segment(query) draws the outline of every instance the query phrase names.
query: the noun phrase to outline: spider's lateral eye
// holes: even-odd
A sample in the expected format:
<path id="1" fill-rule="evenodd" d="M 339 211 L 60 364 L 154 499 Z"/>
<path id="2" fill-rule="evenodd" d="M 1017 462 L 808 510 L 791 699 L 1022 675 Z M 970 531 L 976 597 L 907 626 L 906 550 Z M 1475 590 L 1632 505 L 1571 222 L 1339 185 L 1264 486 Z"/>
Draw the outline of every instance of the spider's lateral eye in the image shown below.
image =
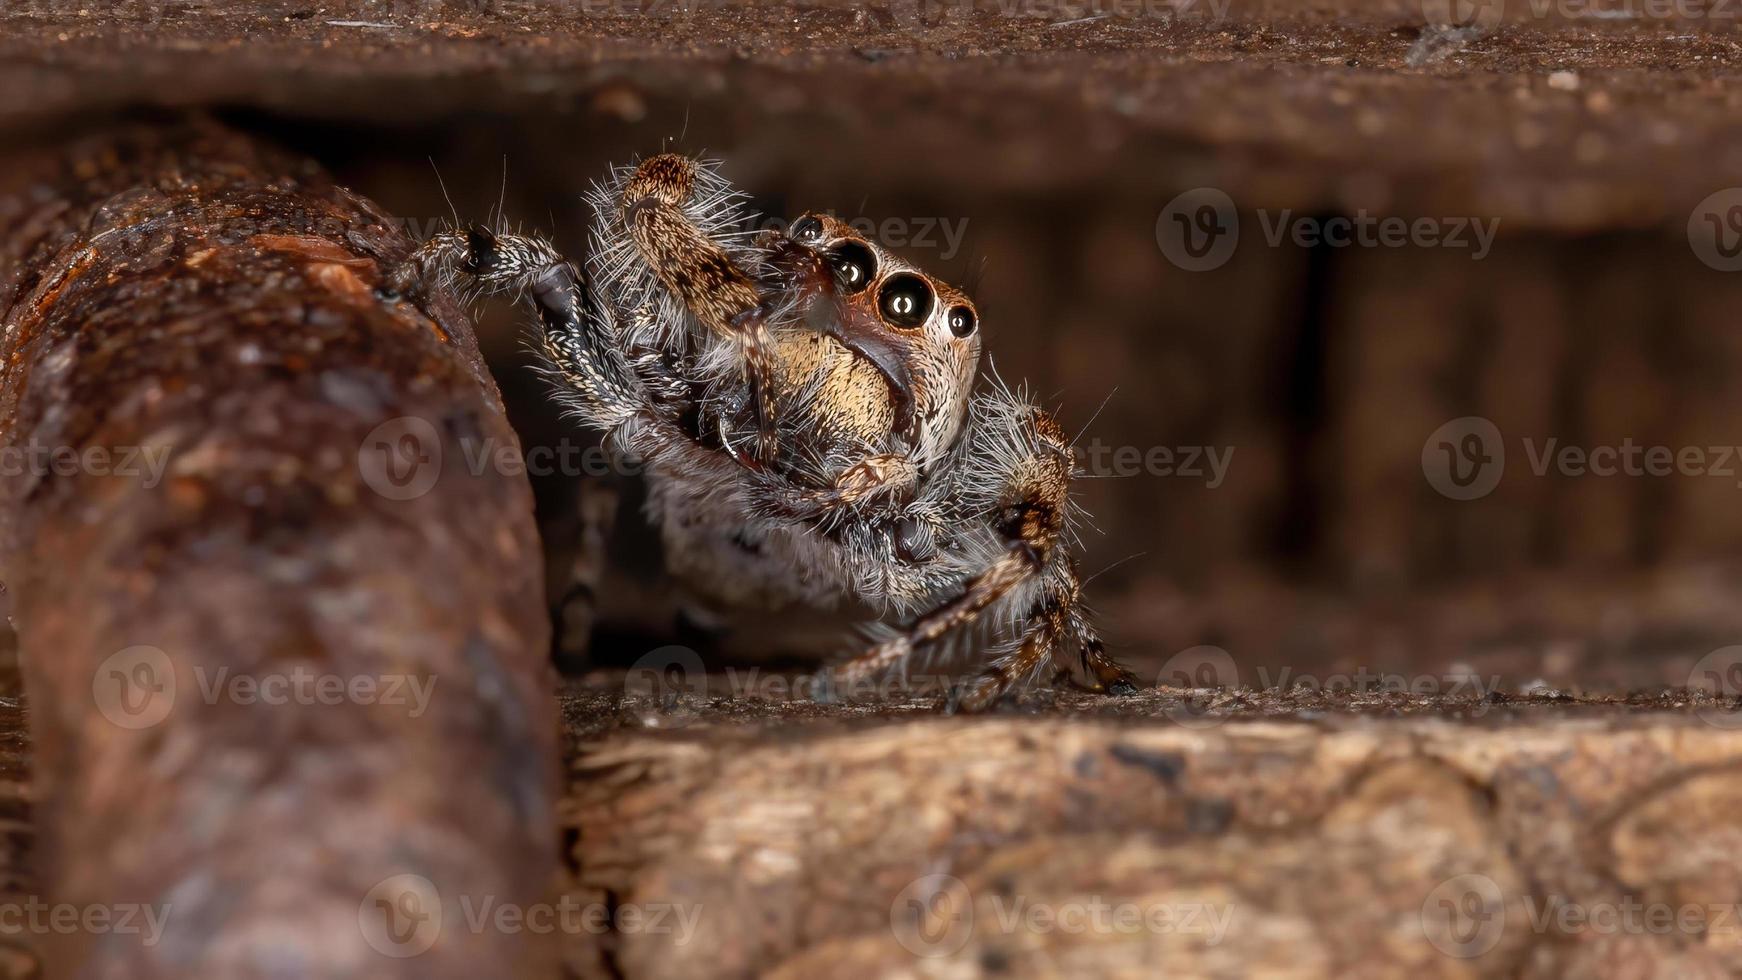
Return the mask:
<path id="1" fill-rule="evenodd" d="M 829 258 L 834 267 L 843 292 L 850 294 L 860 292 L 870 284 L 876 273 L 876 258 L 868 247 L 859 242 L 847 241 L 835 247 L 830 253 Z"/>
<path id="2" fill-rule="evenodd" d="M 914 328 L 923 324 L 929 316 L 934 302 L 931 287 L 920 277 L 907 272 L 889 278 L 880 289 L 878 300 L 881 315 L 886 322 L 899 328 Z"/>
<path id="3" fill-rule="evenodd" d="M 974 313 L 970 308 L 958 306 L 952 309 L 949 314 L 948 321 L 952 334 L 959 338 L 964 338 L 972 334 L 976 328 L 976 318 Z"/>
<path id="4" fill-rule="evenodd" d="M 793 239 L 802 243 L 813 244 L 820 242 L 823 236 L 823 230 L 822 223 L 816 217 L 806 215 L 792 225 L 790 232 Z"/>

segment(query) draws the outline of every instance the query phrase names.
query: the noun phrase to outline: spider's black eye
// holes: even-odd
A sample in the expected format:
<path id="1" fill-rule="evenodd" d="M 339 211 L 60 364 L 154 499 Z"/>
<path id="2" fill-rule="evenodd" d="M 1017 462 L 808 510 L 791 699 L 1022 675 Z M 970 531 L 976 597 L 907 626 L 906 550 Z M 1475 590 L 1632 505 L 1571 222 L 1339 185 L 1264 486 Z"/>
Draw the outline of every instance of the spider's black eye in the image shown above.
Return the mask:
<path id="1" fill-rule="evenodd" d="M 819 219 L 813 216 L 804 216 L 792 225 L 790 232 L 793 239 L 801 243 L 814 244 L 821 241 L 823 234 L 823 226 Z"/>
<path id="2" fill-rule="evenodd" d="M 850 294 L 859 292 L 869 285 L 876 273 L 876 260 L 870 249 L 862 243 L 847 241 L 834 248 L 829 255 L 843 292 Z"/>
<path id="3" fill-rule="evenodd" d="M 890 277 L 881 288 L 878 297 L 879 309 L 884 320 L 891 325 L 902 328 L 914 328 L 923 324 L 930 314 L 933 304 L 933 294 L 928 284 L 919 276 L 904 273 Z"/>
<path id="4" fill-rule="evenodd" d="M 964 338 L 972 334 L 976 327 L 976 318 L 974 312 L 966 307 L 956 307 L 949 312 L 948 321 L 951 331 L 956 337 Z"/>

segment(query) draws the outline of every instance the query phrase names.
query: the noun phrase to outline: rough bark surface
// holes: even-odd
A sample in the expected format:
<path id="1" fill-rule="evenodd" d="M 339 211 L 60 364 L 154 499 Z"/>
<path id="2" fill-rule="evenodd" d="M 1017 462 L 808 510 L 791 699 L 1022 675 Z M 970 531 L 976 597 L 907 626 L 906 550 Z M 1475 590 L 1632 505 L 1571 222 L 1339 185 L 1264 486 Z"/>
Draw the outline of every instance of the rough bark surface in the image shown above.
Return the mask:
<path id="1" fill-rule="evenodd" d="M 563 934 L 563 975 L 582 978 L 847 977 L 1154 977 L 1284 977 L 1727 978 L 1742 969 L 1742 864 L 1734 814 L 1742 799 L 1742 706 L 1734 699 L 1665 694 L 1622 701 L 1258 692 L 1154 692 L 1116 704 L 1072 695 L 1011 715 L 971 719 L 938 718 L 933 701 L 824 706 L 789 700 L 772 675 L 756 686 L 652 696 L 642 681 L 599 675 L 563 694 L 571 780 L 559 810 L 573 876 L 555 907 L 577 910 Z M 6 801 L 0 901 L 19 903 L 38 892 L 21 716 L 14 703 L 0 709 L 0 800 Z M 42 936 L 0 936 L 0 976 L 35 977 Z"/>
<path id="2" fill-rule="evenodd" d="M 164 919 L 159 941 L 88 929 L 41 935 L 52 974 L 91 976 L 480 976 L 512 964 L 536 970 L 546 951 L 520 937 L 445 927 L 425 957 L 393 958 L 404 929 L 417 944 L 466 896 L 527 904 L 543 898 L 553 866 L 554 718 L 530 492 L 522 478 L 467 463 L 483 446 L 517 448 L 464 317 L 438 297 L 430 313 L 376 295 L 381 267 L 410 246 L 385 212 L 333 184 L 314 166 L 206 126 L 107 133 L 10 169 L 0 211 L 0 448 L 19 465 L 0 484 L 0 557 L 30 696 L 41 841 L 36 882 L 45 900 L 82 908 L 150 907 Z M 384 899 L 412 921 L 369 925 Z M 407 896 L 397 875 L 420 875 L 432 888 Z M 469 773 L 476 786 L 456 793 L 453 774 Z"/>
<path id="3" fill-rule="evenodd" d="M 1742 869 L 1734 811 L 1742 792 L 1742 718 L 1733 699 L 1638 698 L 1630 703 L 1534 699 L 1153 692 L 1120 704 L 1067 696 L 1033 717 L 919 718 L 929 701 L 876 710 L 685 693 L 657 698 L 601 683 L 567 700 L 571 729 L 592 732 L 574 759 L 566 816 L 583 901 L 697 910 L 692 935 L 648 929 L 571 942 L 569 967 L 585 977 L 1154 977 L 1531 977 L 1730 977 L 1742 969 Z"/>

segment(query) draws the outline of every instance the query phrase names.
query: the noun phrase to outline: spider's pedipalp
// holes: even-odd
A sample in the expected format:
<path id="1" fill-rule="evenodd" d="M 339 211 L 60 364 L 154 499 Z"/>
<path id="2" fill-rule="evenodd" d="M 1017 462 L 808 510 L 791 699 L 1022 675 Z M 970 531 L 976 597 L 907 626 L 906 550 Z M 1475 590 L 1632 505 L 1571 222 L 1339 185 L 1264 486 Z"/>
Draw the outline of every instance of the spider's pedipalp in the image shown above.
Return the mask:
<path id="1" fill-rule="evenodd" d="M 619 184 L 615 215 L 644 266 L 684 312 L 710 334 L 729 343 L 751 396 L 757 434 L 753 459 L 758 466 L 770 464 L 778 450 L 769 318 L 774 305 L 766 301 L 727 243 L 715 237 L 719 224 L 737 211 L 736 193 L 710 186 L 711 169 L 676 154 L 662 154 L 645 160 Z M 600 224 L 608 231 L 615 226 L 606 220 Z"/>

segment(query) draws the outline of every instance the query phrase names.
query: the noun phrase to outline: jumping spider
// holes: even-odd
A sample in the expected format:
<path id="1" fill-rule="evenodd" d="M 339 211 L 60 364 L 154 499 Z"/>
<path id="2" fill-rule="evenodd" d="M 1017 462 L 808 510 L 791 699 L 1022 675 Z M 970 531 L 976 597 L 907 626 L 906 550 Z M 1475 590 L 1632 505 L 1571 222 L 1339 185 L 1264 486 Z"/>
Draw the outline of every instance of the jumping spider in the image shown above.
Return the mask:
<path id="1" fill-rule="evenodd" d="M 667 153 L 618 170 L 588 196 L 595 215 L 585 273 L 543 240 L 479 228 L 438 234 L 413 254 L 391 284 L 406 291 L 430 275 L 452 274 L 488 292 L 518 291 L 540 318 L 539 338 L 564 402 L 580 419 L 644 462 L 650 486 L 649 517 L 659 525 L 672 571 L 730 602 L 834 604 L 850 593 L 906 624 L 874 626 L 873 646 L 833 670 L 832 683 L 851 684 L 970 638 L 991 636 L 991 665 L 953 692 L 953 708 L 983 710 L 1019 684 L 1046 674 L 1101 693 L 1134 694 L 1135 680 L 1110 657 L 1085 613 L 1072 543 L 1070 440 L 1052 418 L 994 377 L 988 391 L 972 393 L 980 352 L 979 317 L 973 301 L 826 215 L 806 215 L 781 232 L 746 233 L 743 199 L 707 164 Z"/>

